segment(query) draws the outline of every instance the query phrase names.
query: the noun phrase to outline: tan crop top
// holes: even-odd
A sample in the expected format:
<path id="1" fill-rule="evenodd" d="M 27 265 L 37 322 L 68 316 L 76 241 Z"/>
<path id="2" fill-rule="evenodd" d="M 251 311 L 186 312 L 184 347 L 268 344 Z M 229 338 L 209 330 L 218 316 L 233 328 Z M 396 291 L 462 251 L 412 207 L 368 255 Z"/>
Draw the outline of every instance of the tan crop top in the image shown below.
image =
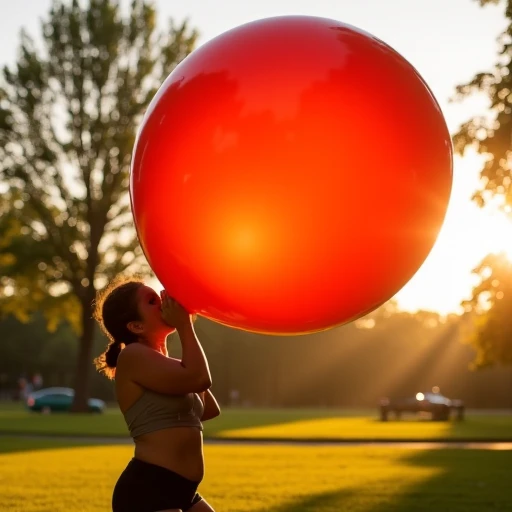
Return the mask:
<path id="1" fill-rule="evenodd" d="M 203 402 L 197 393 L 191 393 L 184 395 L 170 395 L 162 394 L 149 390 L 145 390 L 141 397 L 123 414 L 131 436 L 133 438 L 158 430 L 175 427 L 195 427 L 203 430 L 201 420 L 204 410 Z"/>

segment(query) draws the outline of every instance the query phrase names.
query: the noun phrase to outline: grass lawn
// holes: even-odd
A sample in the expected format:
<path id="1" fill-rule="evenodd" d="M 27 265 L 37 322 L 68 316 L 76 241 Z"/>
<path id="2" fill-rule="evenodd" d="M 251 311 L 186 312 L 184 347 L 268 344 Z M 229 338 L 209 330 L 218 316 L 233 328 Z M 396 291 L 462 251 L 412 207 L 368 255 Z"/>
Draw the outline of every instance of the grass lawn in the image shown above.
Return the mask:
<path id="1" fill-rule="evenodd" d="M 482 439 L 512 440 L 512 414 L 476 414 L 469 411 L 465 421 L 435 422 L 415 419 L 412 417 L 397 421 L 382 422 L 377 419 L 376 411 L 368 410 L 363 411 L 322 409 L 224 409 L 220 417 L 205 423 L 205 437 L 267 439 L 275 438 L 310 439 L 411 439 L 422 440 L 451 439 L 455 440 Z M 23 433 L 65 435 L 111 436 L 127 436 L 127 430 L 122 417 L 117 408 L 112 407 L 104 415 L 84 415 L 58 414 L 44 415 L 28 412 L 21 405 L 6 404 L 0 406 L 0 433 Z"/>
<path id="2" fill-rule="evenodd" d="M 388 448 L 266 445 L 260 446 L 206 445 L 207 474 L 199 490 L 218 512 L 345 512 L 488 512 L 512 510 L 512 497 L 510 486 L 511 451 L 459 450 L 417 450 Z M 112 489 L 118 476 L 132 455 L 131 446 L 80 446 L 78 441 L 27 439 L 11 439 L 4 437 L 0 439 L 0 510 L 15 512 L 104 512 L 109 510 Z"/>

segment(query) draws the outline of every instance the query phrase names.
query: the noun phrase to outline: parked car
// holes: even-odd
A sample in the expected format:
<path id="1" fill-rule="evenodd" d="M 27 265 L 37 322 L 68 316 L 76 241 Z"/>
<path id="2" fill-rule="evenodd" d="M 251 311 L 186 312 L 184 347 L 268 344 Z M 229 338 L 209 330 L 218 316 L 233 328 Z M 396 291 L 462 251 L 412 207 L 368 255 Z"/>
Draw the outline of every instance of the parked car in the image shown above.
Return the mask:
<path id="1" fill-rule="evenodd" d="M 442 395 L 438 392 L 428 392 L 424 393 L 420 392 L 413 397 L 394 400 L 387 398 L 382 398 L 379 408 L 381 421 L 387 421 L 391 412 L 398 420 L 403 413 L 412 413 L 416 414 L 423 413 L 429 413 L 433 421 L 448 421 L 453 414 L 458 421 L 464 419 L 464 404 L 461 400 L 455 399 L 450 399 Z"/>
<path id="2" fill-rule="evenodd" d="M 45 413 L 54 412 L 65 412 L 70 410 L 74 399 L 74 391 L 72 388 L 60 387 L 50 387 L 30 393 L 26 401 L 27 408 L 32 411 Z M 103 400 L 91 397 L 88 401 L 88 410 L 92 413 L 103 413 L 107 405 Z"/>

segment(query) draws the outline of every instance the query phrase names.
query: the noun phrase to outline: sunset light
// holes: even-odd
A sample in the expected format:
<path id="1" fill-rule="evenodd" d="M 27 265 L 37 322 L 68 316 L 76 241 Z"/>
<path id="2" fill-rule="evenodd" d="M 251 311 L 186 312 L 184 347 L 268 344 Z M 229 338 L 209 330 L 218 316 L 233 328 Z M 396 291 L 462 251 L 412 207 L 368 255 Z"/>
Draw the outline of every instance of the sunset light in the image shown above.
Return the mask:
<path id="1" fill-rule="evenodd" d="M 479 185 L 479 172 L 483 164 L 483 158 L 470 151 L 464 158 L 456 157 L 455 162 L 454 184 L 446 218 L 433 250 L 419 271 L 395 297 L 401 308 L 412 311 L 423 309 L 436 311 L 442 314 L 461 312 L 460 302 L 470 296 L 472 288 L 478 281 L 471 272 L 488 253 L 506 252 L 512 260 L 512 220 L 503 212 L 499 211 L 497 205 L 491 206 L 481 209 L 470 198 Z"/>
<path id="2" fill-rule="evenodd" d="M 512 459 L 512 0 L 220 0 L 4 0 L 0 20 L 0 511 L 169 512 L 483 512 L 512 511 L 510 472 Z"/>

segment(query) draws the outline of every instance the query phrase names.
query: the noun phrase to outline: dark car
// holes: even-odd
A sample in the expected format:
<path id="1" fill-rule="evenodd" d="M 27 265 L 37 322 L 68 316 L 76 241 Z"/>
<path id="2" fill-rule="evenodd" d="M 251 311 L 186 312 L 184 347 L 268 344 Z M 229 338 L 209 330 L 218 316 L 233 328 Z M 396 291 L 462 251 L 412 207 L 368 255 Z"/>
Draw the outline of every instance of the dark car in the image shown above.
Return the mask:
<path id="1" fill-rule="evenodd" d="M 460 400 L 447 398 L 438 392 L 429 392 L 423 393 L 419 392 L 413 397 L 401 399 L 391 400 L 387 398 L 383 398 L 380 403 L 380 419 L 383 421 L 388 421 L 390 413 L 394 415 L 396 419 L 400 419 L 403 413 L 410 413 L 417 414 L 424 413 L 429 414 L 433 421 L 448 421 L 452 415 L 458 420 L 464 419 L 464 403 Z"/>
<path id="2" fill-rule="evenodd" d="M 72 388 L 60 387 L 50 387 L 33 392 L 27 397 L 26 404 L 27 408 L 32 411 L 45 413 L 54 412 L 66 412 L 70 410 L 74 399 L 74 391 Z M 92 413 L 103 413 L 107 405 L 103 400 L 92 398 L 88 400 L 88 410 Z"/>

